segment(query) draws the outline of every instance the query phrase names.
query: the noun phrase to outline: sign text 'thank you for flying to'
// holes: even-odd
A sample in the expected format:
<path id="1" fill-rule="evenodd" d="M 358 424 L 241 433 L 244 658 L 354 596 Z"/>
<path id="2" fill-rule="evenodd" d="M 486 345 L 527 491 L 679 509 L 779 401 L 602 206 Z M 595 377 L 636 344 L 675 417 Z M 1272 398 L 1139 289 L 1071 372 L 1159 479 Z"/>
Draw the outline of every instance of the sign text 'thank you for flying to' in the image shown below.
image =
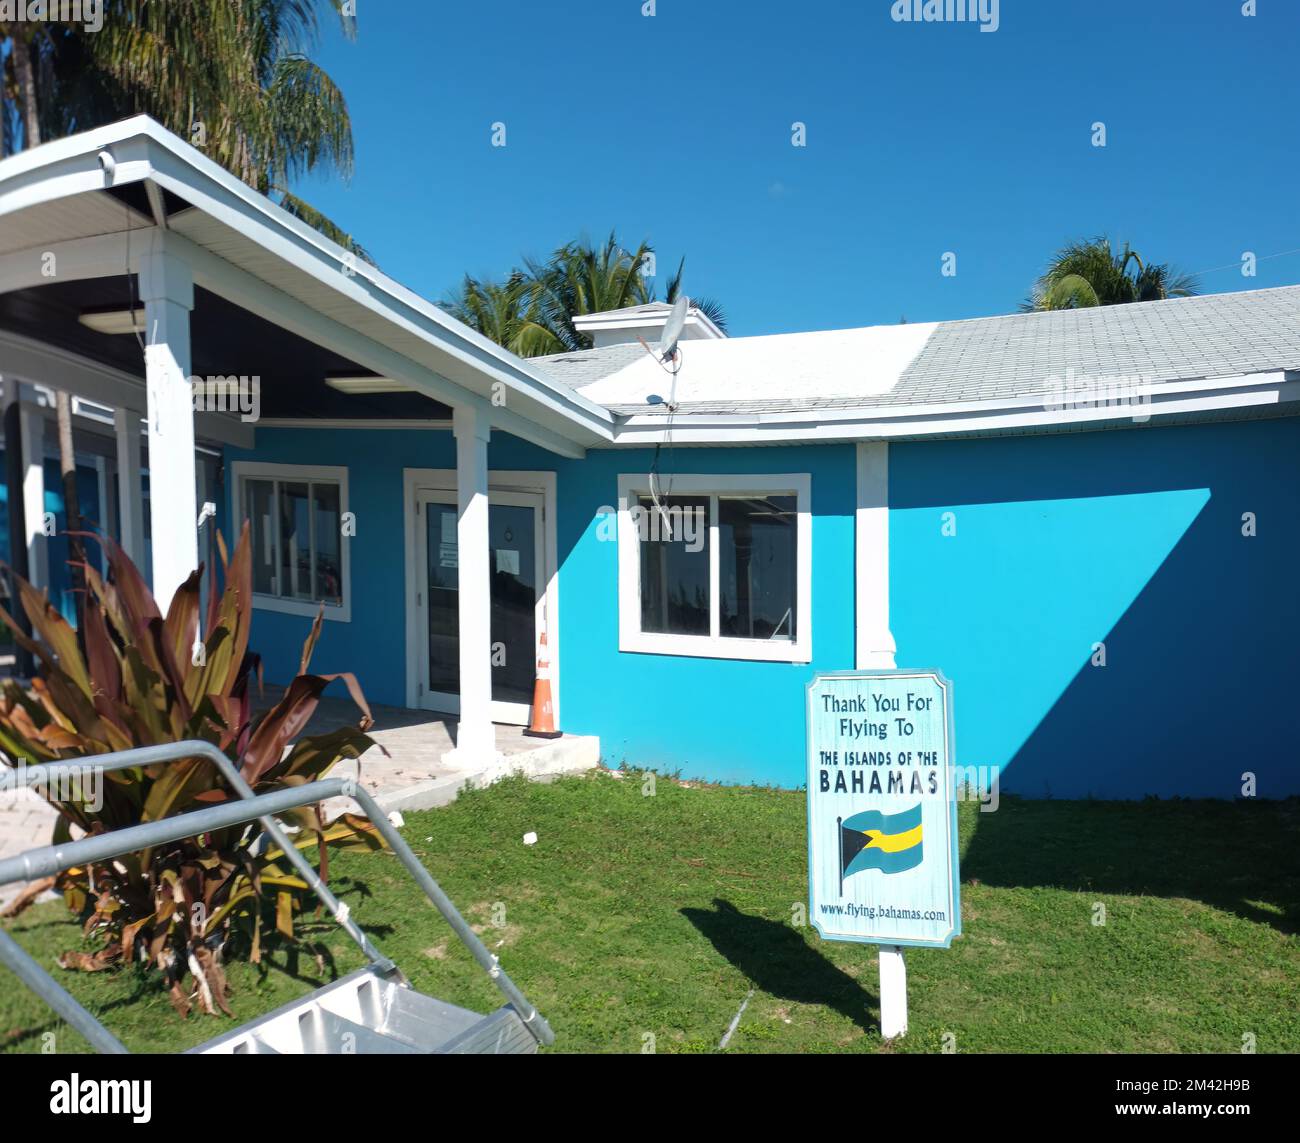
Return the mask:
<path id="1" fill-rule="evenodd" d="M 961 932 L 950 683 L 935 670 L 854 671 L 817 676 L 808 687 L 808 811 L 811 920 L 823 938 L 906 946 L 947 946 Z"/>

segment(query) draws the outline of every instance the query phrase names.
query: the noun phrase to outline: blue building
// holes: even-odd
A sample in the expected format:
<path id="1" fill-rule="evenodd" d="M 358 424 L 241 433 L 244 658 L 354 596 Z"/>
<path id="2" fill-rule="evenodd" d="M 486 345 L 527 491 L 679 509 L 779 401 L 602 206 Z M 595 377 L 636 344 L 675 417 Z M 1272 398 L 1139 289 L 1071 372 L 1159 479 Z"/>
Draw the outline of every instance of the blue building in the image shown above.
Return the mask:
<path id="1" fill-rule="evenodd" d="M 656 305 L 584 318 L 592 350 L 526 362 L 492 344 L 291 218 L 150 121 L 135 118 L 0 163 L 0 217 L 59 234 L 60 277 L 43 282 L 32 244 L 0 246 L 0 342 L 15 376 L 69 388 L 148 420 L 153 584 L 164 601 L 206 543 L 196 508 L 209 499 L 227 536 L 249 521 L 254 553 L 255 641 L 275 682 L 292 677 L 311 618 L 325 605 L 315 669 L 356 672 L 370 700 L 460 715 L 460 750 L 490 750 L 491 722 L 527 722 L 543 634 L 561 730 L 599 736 L 604 758 L 720 781 L 801 785 L 805 769 L 804 686 L 815 673 L 862 667 L 937 667 L 954 683 L 957 763 L 999 772 L 1003 791 L 1056 797 L 1238 796 L 1249 773 L 1264 798 L 1300 794 L 1289 669 L 1300 632 L 1296 490 L 1300 483 L 1300 287 L 978 320 L 731 339 L 690 309 L 673 355 L 653 351 L 670 313 Z M 182 407 L 178 391 L 212 393 L 228 382 L 257 393 L 257 408 Z M 195 442 L 220 462 L 204 475 Z M 130 332 L 151 330 L 144 359 Z"/>

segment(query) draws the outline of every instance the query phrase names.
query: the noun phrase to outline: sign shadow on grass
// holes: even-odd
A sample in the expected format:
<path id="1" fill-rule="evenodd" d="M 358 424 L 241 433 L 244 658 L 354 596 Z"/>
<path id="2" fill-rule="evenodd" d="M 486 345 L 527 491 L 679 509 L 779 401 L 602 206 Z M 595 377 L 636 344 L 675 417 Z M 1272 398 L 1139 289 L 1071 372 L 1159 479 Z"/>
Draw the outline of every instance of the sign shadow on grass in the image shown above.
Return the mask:
<path id="1" fill-rule="evenodd" d="M 716 950 L 750 980 L 754 987 L 770 996 L 795 1003 L 827 1006 L 857 1024 L 863 1031 L 878 1032 L 878 1025 L 871 1015 L 878 1007 L 878 999 L 809 944 L 802 932 L 790 925 L 742 912 L 726 899 L 714 898 L 714 911 L 689 907 L 679 910 L 714 946 Z"/>

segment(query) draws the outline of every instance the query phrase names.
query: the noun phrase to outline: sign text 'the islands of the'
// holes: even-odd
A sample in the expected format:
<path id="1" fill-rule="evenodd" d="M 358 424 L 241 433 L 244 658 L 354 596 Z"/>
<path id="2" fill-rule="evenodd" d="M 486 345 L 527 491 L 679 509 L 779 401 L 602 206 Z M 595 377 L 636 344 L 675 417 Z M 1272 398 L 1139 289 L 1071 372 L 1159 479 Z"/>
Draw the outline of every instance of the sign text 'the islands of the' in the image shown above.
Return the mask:
<path id="1" fill-rule="evenodd" d="M 948 946 L 961 929 L 950 685 L 938 670 L 894 670 L 818 675 L 808 687 L 808 812 L 811 921 L 824 938 L 907 946 Z"/>

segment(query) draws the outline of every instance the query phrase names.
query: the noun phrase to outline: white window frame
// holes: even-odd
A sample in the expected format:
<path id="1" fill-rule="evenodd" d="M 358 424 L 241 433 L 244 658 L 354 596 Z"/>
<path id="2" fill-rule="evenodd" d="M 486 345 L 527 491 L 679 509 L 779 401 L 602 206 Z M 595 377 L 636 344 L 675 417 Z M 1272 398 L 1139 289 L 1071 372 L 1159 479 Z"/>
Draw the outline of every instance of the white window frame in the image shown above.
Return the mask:
<path id="1" fill-rule="evenodd" d="M 791 474 L 677 474 L 655 477 L 660 494 L 708 496 L 712 497 L 794 495 L 796 499 L 796 636 L 795 640 L 753 640 L 720 635 L 720 551 L 716 499 L 711 500 L 709 525 L 710 579 L 710 635 L 643 632 L 641 628 L 639 535 L 630 512 L 639 497 L 651 494 L 649 474 L 619 474 L 618 482 L 619 502 L 617 523 L 620 651 L 724 659 L 808 663 L 812 658 L 811 587 L 812 583 L 811 476 L 807 473 Z"/>
<path id="2" fill-rule="evenodd" d="M 255 479 L 304 482 L 333 483 L 338 485 L 341 519 L 349 510 L 348 468 L 344 466 L 327 466 L 238 461 L 231 465 L 231 519 L 241 529 L 244 519 L 244 504 L 243 487 L 245 480 Z M 350 555 L 351 544 L 348 537 L 342 536 L 340 546 L 343 586 L 341 605 L 325 602 L 323 615 L 326 621 L 350 622 L 352 582 Z M 294 615 L 314 617 L 320 608 L 320 601 L 308 602 L 254 592 L 252 598 L 255 609 Z M 278 496 L 275 500 L 278 515 Z"/>

